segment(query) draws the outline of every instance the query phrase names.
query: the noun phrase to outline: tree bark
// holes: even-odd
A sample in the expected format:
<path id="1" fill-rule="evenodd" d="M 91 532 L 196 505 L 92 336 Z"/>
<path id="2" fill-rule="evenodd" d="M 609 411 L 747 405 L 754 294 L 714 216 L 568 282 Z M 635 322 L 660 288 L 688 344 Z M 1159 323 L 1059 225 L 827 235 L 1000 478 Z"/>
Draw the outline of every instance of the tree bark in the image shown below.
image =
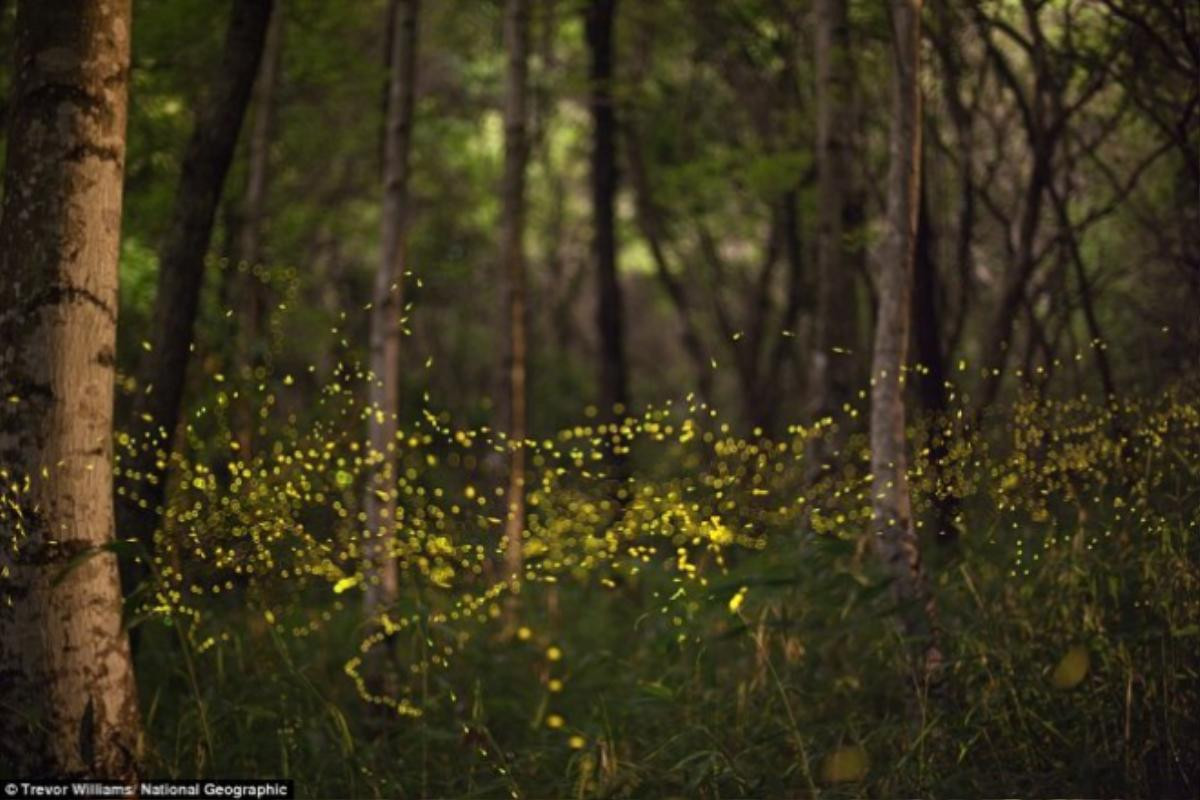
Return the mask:
<path id="1" fill-rule="evenodd" d="M 599 374 L 599 401 L 601 419 L 619 419 L 628 403 L 628 372 L 624 338 L 623 303 L 616 262 L 615 213 L 614 205 L 618 176 L 615 147 L 616 125 L 613 96 L 614 30 L 617 0 L 590 0 L 586 10 L 586 34 L 590 57 L 589 79 L 590 83 L 589 105 L 593 124 L 593 145 L 591 157 L 591 188 L 594 228 L 592 252 L 597 272 L 597 320 L 600 353 Z"/>
<path id="2" fill-rule="evenodd" d="M 234 0 L 221 61 L 208 98 L 201 104 L 182 164 L 182 172 L 174 200 L 168 232 L 160 252 L 159 276 L 149 346 L 137 370 L 137 390 L 131 423 L 132 459 L 122 470 L 127 481 L 137 481 L 137 487 L 118 498 L 118 530 L 123 537 L 134 537 L 153 553 L 153 536 L 164 499 L 167 466 L 180 416 L 187 366 L 194 338 L 194 327 L 215 214 L 259 65 L 272 8 L 272 0 Z M 135 581 L 140 574 L 128 575 Z"/>
<path id="3" fill-rule="evenodd" d="M 915 246 L 913 289 L 914 339 L 920 371 L 917 377 L 918 393 L 930 423 L 929 466 L 936 481 L 940 479 L 948 451 L 942 429 L 947 408 L 945 350 L 942 340 L 942 317 L 938 294 L 939 282 L 934 229 L 930 215 L 926 182 L 923 173 L 920 180 L 918 217 Z M 933 497 L 936 529 L 936 541 L 940 544 L 952 544 L 959 534 L 955 522 L 960 508 L 954 498 Z"/>
<path id="4" fill-rule="evenodd" d="M 0 486 L 19 486 L 0 505 L 0 702 L 0 761 L 11 775 L 127 779 L 136 775 L 141 733 L 129 642 L 121 623 L 121 591 L 113 543 L 112 433 L 119 249 L 129 62 L 131 8 L 129 0 L 22 1 L 18 7 L 16 72 L 12 95 L 0 233 L 0 397 Z"/>
<path id="5" fill-rule="evenodd" d="M 893 590 L 901 607 L 901 619 L 905 632 L 920 650 L 922 659 L 921 674 L 926 680 L 935 676 L 942 660 L 936 636 L 936 610 L 925 576 L 913 520 L 907 476 L 904 387 L 904 371 L 910 334 L 911 290 L 918 216 L 921 149 L 921 100 L 918 80 L 921 0 L 891 0 L 894 59 L 892 81 L 892 116 L 887 203 L 887 229 L 877 267 L 878 308 L 872 366 L 871 429 L 872 505 L 878 551 L 893 582 Z"/>
<path id="6" fill-rule="evenodd" d="M 275 98 L 281 63 L 283 27 L 283 1 L 276 0 L 264 44 L 264 50 L 253 92 L 253 112 L 249 146 L 249 168 L 242 204 L 242 216 L 237 239 L 236 260 L 244 263 L 242 294 L 238 299 L 240 315 L 237 336 L 238 368 L 249 371 L 245 383 L 256 386 L 255 370 L 264 365 L 270 291 L 264 264 L 264 234 L 267 222 L 266 198 L 270 174 L 270 154 L 275 117 Z M 257 414 L 251 398 L 242 396 L 234 431 L 244 460 L 251 455 Z"/>
<path id="7" fill-rule="evenodd" d="M 526 210 L 526 173 L 529 151 L 527 131 L 528 63 L 530 44 L 530 15 L 529 0 L 506 0 L 504 38 L 508 57 L 505 108 L 505 152 L 503 185 L 502 258 L 508 282 L 509 334 L 509 431 L 510 463 L 505 534 L 506 550 L 506 574 L 515 592 L 519 590 L 523 567 L 523 534 L 525 527 L 525 495 L 527 419 L 526 385 L 527 361 L 527 335 L 526 275 L 524 241 Z"/>
<path id="8" fill-rule="evenodd" d="M 811 368 L 812 416 L 817 419 L 835 415 L 853 398 L 855 390 L 852 352 L 857 350 L 858 310 L 855 293 L 854 270 L 846 236 L 857 234 L 862 215 L 851 204 L 847 189 L 850 177 L 846 143 L 852 126 L 850 54 L 846 0 L 818 0 L 815 9 L 816 35 L 817 183 L 817 222 L 816 243 L 818 276 L 817 337 Z M 814 464 L 826 455 L 814 452 Z M 839 444 L 836 438 L 831 444 L 836 449 Z"/>
<path id="9" fill-rule="evenodd" d="M 403 284 L 407 261 L 410 158 L 415 95 L 418 0 L 392 0 L 389 6 L 390 53 L 385 132 L 381 260 L 374 284 L 369 353 L 371 374 L 369 432 L 372 472 L 365 500 L 369 538 L 366 550 L 366 612 L 372 615 L 395 600 L 398 594 L 397 565 L 390 552 L 396 524 L 397 502 L 396 474 L 397 468 L 396 438 L 400 400 L 400 360 L 404 305 Z"/>

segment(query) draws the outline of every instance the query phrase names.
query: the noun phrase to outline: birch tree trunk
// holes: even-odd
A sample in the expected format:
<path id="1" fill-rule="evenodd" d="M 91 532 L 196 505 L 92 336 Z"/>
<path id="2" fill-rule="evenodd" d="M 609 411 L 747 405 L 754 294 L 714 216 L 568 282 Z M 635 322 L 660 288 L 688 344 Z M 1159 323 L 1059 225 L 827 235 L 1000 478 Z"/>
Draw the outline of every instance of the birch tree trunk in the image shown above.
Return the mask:
<path id="1" fill-rule="evenodd" d="M 369 538 L 365 549 L 366 611 L 370 616 L 395 600 L 398 593 L 398 574 L 391 546 L 395 533 L 397 506 L 396 470 L 397 466 L 396 436 L 398 428 L 402 318 L 404 311 L 403 282 L 407 259 L 410 154 L 415 94 L 418 0 L 392 0 L 387 13 L 390 32 L 389 70 L 385 129 L 381 259 L 373 288 L 369 352 L 372 377 L 369 392 L 369 424 L 370 456 L 373 466 L 365 500 Z"/>
<path id="2" fill-rule="evenodd" d="M 887 199 L 887 228 L 877 267 L 878 307 L 872 367 L 871 412 L 871 450 L 873 517 L 878 551 L 892 579 L 905 633 L 919 646 L 923 660 L 922 675 L 927 679 L 935 676 L 942 660 L 936 637 L 936 610 L 925 576 L 913 520 L 907 474 L 904 386 L 904 370 L 910 334 L 912 280 L 919 207 L 921 148 L 921 100 L 918 80 L 921 0 L 891 0 L 894 59 L 892 81 L 893 100 Z"/>
<path id="3" fill-rule="evenodd" d="M 130 648 L 121 620 L 121 592 L 115 555 L 102 548 L 113 542 L 112 428 L 119 252 L 130 39 L 130 0 L 23 1 L 18 8 L 17 50 L 0 227 L 0 398 L 0 485 L 18 488 L 0 507 L 0 760 L 10 775 L 133 777 L 139 755 L 141 734 Z"/>
<path id="4" fill-rule="evenodd" d="M 522 549 L 525 524 L 525 495 L 527 419 L 526 385 L 527 331 L 526 278 L 524 243 L 526 208 L 526 171 L 529 149 L 527 130 L 528 60 L 530 45 L 529 0 L 507 0 L 505 12 L 505 47 L 508 57 L 505 109 L 505 156 L 502 195 L 503 206 L 502 257 L 508 280 L 509 305 L 509 358 L 510 464 L 505 535 L 506 549 L 506 573 L 515 591 L 519 591 L 523 565 Z"/>

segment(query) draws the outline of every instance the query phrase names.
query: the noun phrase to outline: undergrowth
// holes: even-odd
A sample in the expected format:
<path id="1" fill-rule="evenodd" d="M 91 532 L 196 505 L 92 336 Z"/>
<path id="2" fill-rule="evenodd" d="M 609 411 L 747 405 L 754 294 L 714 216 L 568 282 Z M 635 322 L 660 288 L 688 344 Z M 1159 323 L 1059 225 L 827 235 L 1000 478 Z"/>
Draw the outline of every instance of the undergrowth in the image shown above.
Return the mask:
<path id="1" fill-rule="evenodd" d="M 869 460 L 853 416 L 790 429 L 780 441 L 738 436 L 701 402 L 666 404 L 607 426 L 593 419 L 543 440 L 514 443 L 485 428 L 467 429 L 428 409 L 396 437 L 402 467 L 394 487 L 401 509 L 391 547 L 403 570 L 401 598 L 374 619 L 362 619 L 363 493 L 374 459 L 363 441 L 362 375 L 344 369 L 307 414 L 260 427 L 253 454 L 241 452 L 228 428 L 229 406 L 254 393 L 248 386 L 219 392 L 191 418 L 187 449 L 171 456 L 173 478 L 148 582 L 130 595 L 126 620 L 140 629 L 136 666 L 147 733 L 147 773 L 162 777 L 261 776 L 293 778 L 302 797 L 496 797 L 1108 796 L 1193 797 L 1200 789 L 1200 405 L 1183 385 L 1150 400 L 1102 403 L 1028 396 L 976 425 L 956 402 L 945 417 L 912 427 L 910 477 L 947 659 L 939 685 L 924 687 L 896 623 L 897 607 L 872 550 Z M 526 572 L 517 591 L 497 574 L 504 510 L 502 457 L 514 445 L 530 449 Z M 816 476 L 807 458 L 816 437 L 843 444 Z M 119 491 L 137 493 L 139 475 L 122 475 Z M 382 681 L 363 677 L 367 662 L 384 665 Z M 933 528 L 949 517 L 956 536 L 935 536 Z M 117 437 L 124 449 L 158 445 Z M 614 450 L 626 457 L 620 472 L 610 467 Z"/>

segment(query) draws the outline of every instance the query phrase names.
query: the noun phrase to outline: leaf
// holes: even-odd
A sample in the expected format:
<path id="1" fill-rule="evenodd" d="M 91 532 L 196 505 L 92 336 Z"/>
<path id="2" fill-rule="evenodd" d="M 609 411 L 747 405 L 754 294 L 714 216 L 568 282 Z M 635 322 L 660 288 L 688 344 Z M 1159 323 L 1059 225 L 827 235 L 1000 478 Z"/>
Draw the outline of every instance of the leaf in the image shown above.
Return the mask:
<path id="1" fill-rule="evenodd" d="M 674 700 L 674 694 L 671 689 L 658 682 L 651 683 L 647 682 L 639 685 L 643 692 L 653 697 L 664 700 Z"/>
<path id="2" fill-rule="evenodd" d="M 869 769 L 869 760 L 865 749 L 857 745 L 841 746 L 826 757 L 822 772 L 824 780 L 831 784 L 837 783 L 856 782 L 864 779 Z"/>
<path id="3" fill-rule="evenodd" d="M 51 583 L 51 587 L 57 587 L 73 572 L 94 556 L 107 552 L 113 553 L 119 557 L 132 558 L 144 552 L 139 542 L 133 539 L 118 539 L 96 547 L 90 547 L 83 550 L 71 557 L 61 570 L 53 579 Z"/>
<path id="4" fill-rule="evenodd" d="M 1081 683 L 1087 675 L 1090 664 L 1090 657 L 1087 648 L 1081 645 L 1075 645 L 1070 648 L 1059 661 L 1051 677 L 1051 683 L 1055 688 L 1064 690 L 1073 688 Z"/>
<path id="5" fill-rule="evenodd" d="M 331 702 L 327 702 L 326 707 L 329 715 L 333 722 L 335 730 L 339 734 L 341 741 L 343 753 L 349 755 L 353 753 L 354 749 L 354 741 L 345 717 L 339 708 Z"/>

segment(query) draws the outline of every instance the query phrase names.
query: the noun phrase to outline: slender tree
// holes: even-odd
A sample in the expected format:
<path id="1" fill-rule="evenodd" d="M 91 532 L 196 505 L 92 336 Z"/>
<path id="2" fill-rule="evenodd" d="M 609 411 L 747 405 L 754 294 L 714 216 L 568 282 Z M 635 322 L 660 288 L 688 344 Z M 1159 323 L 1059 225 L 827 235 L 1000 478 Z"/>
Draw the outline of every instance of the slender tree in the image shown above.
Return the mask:
<path id="1" fill-rule="evenodd" d="M 129 642 L 121 623 L 121 591 L 113 543 L 112 433 L 119 252 L 131 22 L 130 0 L 23 0 L 18 7 L 16 72 L 10 114 L 0 240 L 0 393 L 11 400 L 0 405 L 0 484 L 19 487 L 0 516 L 0 760 L 9 775 L 133 777 L 139 753 L 140 724 Z"/>
<path id="2" fill-rule="evenodd" d="M 850 175 L 847 148 L 852 117 L 851 101 L 852 81 L 846 0 L 817 0 L 815 9 L 817 214 L 816 244 L 818 279 L 816 346 L 812 359 L 810 381 L 815 419 L 835 415 L 852 399 L 854 390 L 853 357 L 858 326 L 854 271 L 847 244 L 847 234 L 854 234 L 860 215 L 853 207 L 848 189 Z M 823 454 L 814 451 L 814 464 L 821 460 Z"/>
<path id="3" fill-rule="evenodd" d="M 651 255 L 657 277 L 674 309 L 680 322 L 680 344 L 692 363 L 699 392 L 704 401 L 713 403 L 713 373 L 700 332 L 701 328 L 693 299 L 689 295 L 686 284 L 671 269 L 667 256 L 664 214 L 650 183 L 640 133 L 630 113 L 622 128 L 627 155 L 626 159 L 634 195 L 636 223 Z"/>
<path id="4" fill-rule="evenodd" d="M 918 218 L 915 245 L 912 300 L 913 328 L 913 341 L 920 370 L 917 376 L 917 388 L 923 409 L 930 419 L 930 442 L 927 462 L 935 480 L 940 480 L 944 472 L 943 463 L 948 453 L 947 441 L 941 429 L 948 405 L 944 348 L 942 342 L 942 316 L 940 303 L 938 266 L 935 257 L 936 246 L 933 222 L 930 216 L 924 158 L 920 178 Z M 939 544 L 950 544 L 957 539 L 958 503 L 951 498 L 934 497 L 934 510 L 937 540 Z"/>
<path id="5" fill-rule="evenodd" d="M 526 209 L 526 173 L 529 150 L 527 130 L 529 31 L 529 0 L 506 0 L 504 34 L 508 63 L 504 112 L 505 124 L 505 154 L 502 193 L 503 210 L 501 255 L 508 282 L 509 334 L 509 409 L 510 465 L 505 535 L 506 541 L 506 572 L 514 587 L 518 589 L 522 568 L 523 533 L 525 526 L 525 495 L 527 419 L 526 385 L 527 359 L 527 336 L 526 276 L 524 244 Z"/>
<path id="6" fill-rule="evenodd" d="M 887 199 L 887 228 L 876 273 L 878 305 L 872 367 L 871 416 L 871 451 L 873 514 L 879 554 L 892 577 L 906 633 L 922 647 L 923 675 L 931 679 L 940 667 L 941 655 L 936 638 L 936 609 L 926 581 L 913 519 L 906 469 L 904 374 L 910 331 L 912 281 L 918 218 L 921 151 L 921 98 L 918 84 L 921 0 L 892 0 L 890 5 L 893 34 L 892 113 Z"/>
<path id="7" fill-rule="evenodd" d="M 625 350 L 622 294 L 618 277 L 615 223 L 615 200 L 618 178 L 616 154 L 616 120 L 613 96 L 614 62 L 614 31 L 617 0 L 590 0 L 586 8 L 585 28 L 590 58 L 589 76 L 590 80 L 589 103 L 593 127 L 591 162 L 591 191 L 594 229 L 592 244 L 592 254 L 597 272 L 597 322 L 599 338 L 599 395 L 601 415 L 605 418 L 616 417 L 614 409 L 628 405 L 628 371 Z"/>
<path id="8" fill-rule="evenodd" d="M 369 542 L 366 552 L 366 610 L 370 614 L 395 600 L 398 590 L 398 578 L 395 560 L 390 555 L 397 510 L 395 477 L 397 467 L 396 440 L 400 399 L 400 361 L 404 306 L 403 281 L 407 263 L 410 157 L 415 96 L 418 0 L 392 0 L 388 8 L 389 50 L 383 174 L 383 204 L 381 230 L 381 257 L 373 289 L 369 351 L 371 373 L 369 435 L 373 468 L 365 499 Z"/>
<path id="9" fill-rule="evenodd" d="M 139 365 L 132 426 L 133 458 L 123 466 L 123 476 L 137 482 L 137 490 L 118 497 L 118 529 L 122 537 L 135 537 L 151 550 L 154 532 L 165 495 L 168 457 L 180 417 L 186 372 L 194 338 L 194 327 L 214 219 L 261 58 L 272 9 L 272 0 L 234 0 L 226 33 L 221 61 L 208 95 L 197 111 L 194 128 L 186 149 L 166 237 L 160 252 L 159 276 L 149 343 L 151 347 Z"/>
<path id="10" fill-rule="evenodd" d="M 1019 213 L 1009 235 L 1014 243 L 1007 246 L 1010 265 L 1001 283 L 999 299 L 984 352 L 986 370 L 978 390 L 976 417 L 982 414 L 997 398 L 1009 363 L 1017 319 L 1028 302 L 1029 290 L 1049 249 L 1038 247 L 1044 208 L 1055 180 L 1056 168 L 1071 121 L 1100 93 L 1107 83 L 1106 70 L 1079 71 L 1086 77 L 1072 93 L 1073 75 L 1064 76 L 1057 65 L 1063 54 L 1047 37 L 1042 16 L 1044 4 L 1024 1 L 1021 6 L 1028 34 L 1012 36 L 1012 26 L 985 16 L 982 6 L 973 6 L 975 25 L 999 80 L 1013 95 L 1022 122 L 1031 164 L 1023 188 Z M 1006 48 L 995 42 L 996 31 L 1019 47 L 1030 68 L 1031 78 L 1026 81 Z"/>
<path id="11" fill-rule="evenodd" d="M 237 340 L 240 367 L 252 371 L 263 365 L 270 293 L 264 271 L 264 237 L 267 225 L 267 192 L 270 176 L 272 140 L 274 133 L 276 95 L 280 78 L 283 37 L 284 2 L 276 0 L 272 13 L 253 95 L 253 110 L 249 141 L 248 172 L 243 198 L 235 255 L 245 266 L 242 295 L 238 299 L 240 317 Z M 250 456 L 252 449 L 255 410 L 246 397 L 239 405 L 235 431 L 243 459 Z"/>

